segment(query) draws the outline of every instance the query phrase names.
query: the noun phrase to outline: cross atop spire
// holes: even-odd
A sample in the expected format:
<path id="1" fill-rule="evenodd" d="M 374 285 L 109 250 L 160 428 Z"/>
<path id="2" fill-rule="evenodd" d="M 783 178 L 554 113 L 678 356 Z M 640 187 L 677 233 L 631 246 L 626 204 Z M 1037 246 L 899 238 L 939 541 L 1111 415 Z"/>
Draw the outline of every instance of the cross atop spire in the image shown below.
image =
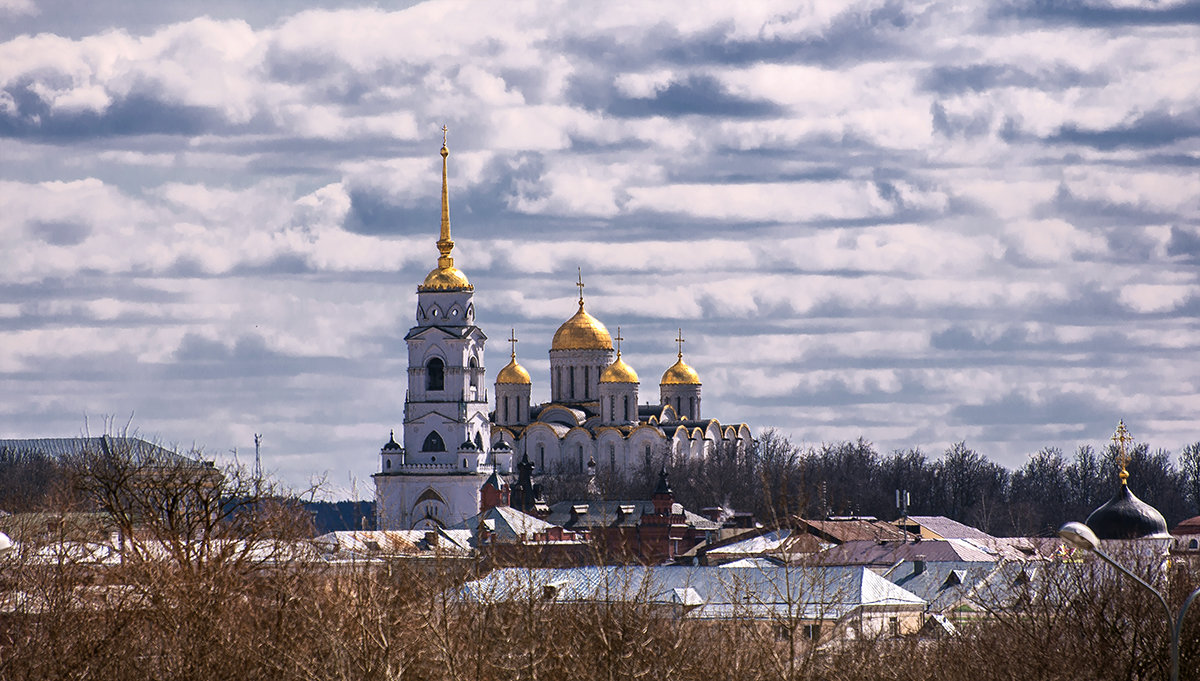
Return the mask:
<path id="1" fill-rule="evenodd" d="M 585 302 L 584 301 L 583 290 L 585 286 L 584 282 L 582 281 L 581 266 L 578 270 L 579 274 L 577 283 L 576 285 L 579 289 L 579 303 L 581 310 Z"/>
<path id="2" fill-rule="evenodd" d="M 686 342 L 682 335 L 682 331 L 680 327 L 676 340 L 678 353 L 677 356 L 679 360 L 682 360 L 682 351 L 683 343 Z"/>
<path id="3" fill-rule="evenodd" d="M 449 153 L 447 143 L 448 128 L 443 124 L 443 145 L 440 152 L 443 159 L 441 221 L 440 236 L 437 245 L 440 255 L 438 262 L 439 268 L 446 268 L 453 267 L 453 259 L 450 254 L 454 245 L 451 235 L 449 212 L 447 158 Z"/>
<path id="4" fill-rule="evenodd" d="M 519 342 L 515 334 L 515 327 L 511 331 L 509 339 L 506 339 L 510 342 L 511 350 L 511 358 L 515 360 L 515 351 L 516 343 Z"/>
<path id="5" fill-rule="evenodd" d="M 614 340 L 617 342 L 617 355 L 619 359 L 621 352 L 621 348 L 620 344 L 624 339 L 621 335 L 620 327 L 618 325 L 617 330 L 617 334 Z"/>
<path id="6" fill-rule="evenodd" d="M 1129 475 L 1127 470 L 1127 466 L 1131 459 L 1127 448 L 1133 441 L 1132 437 L 1121 420 L 1115 433 L 1112 438 L 1113 443 L 1117 446 L 1118 450 L 1117 461 L 1121 468 L 1119 475 L 1122 484 L 1126 486 Z"/>

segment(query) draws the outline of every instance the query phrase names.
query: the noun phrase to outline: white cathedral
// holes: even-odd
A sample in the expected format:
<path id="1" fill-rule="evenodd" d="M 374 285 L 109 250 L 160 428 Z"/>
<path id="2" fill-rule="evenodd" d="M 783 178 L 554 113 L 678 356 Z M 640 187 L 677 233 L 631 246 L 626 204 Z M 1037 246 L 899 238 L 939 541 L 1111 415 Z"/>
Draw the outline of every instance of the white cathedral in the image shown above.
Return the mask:
<path id="1" fill-rule="evenodd" d="M 747 424 L 726 425 L 701 417 L 701 381 L 696 371 L 683 361 L 682 336 L 677 337 L 679 359 L 662 374 L 658 404 L 639 404 L 639 376 L 621 357 L 619 332 L 615 360 L 613 339 L 604 324 L 585 311 L 582 276 L 578 311 L 555 331 L 550 351 L 550 403 L 531 405 L 532 377 L 516 360 L 514 332 L 510 362 L 498 373 L 495 382 L 496 407 L 490 416 L 485 380 L 483 331 L 475 325 L 474 289 L 463 272 L 453 265 L 446 163 L 449 152 L 444 139 L 441 154 L 443 160 L 441 222 L 438 263 L 418 288 L 416 324 L 408 333 L 408 389 L 405 401 L 401 445 L 393 435 L 380 451 L 380 471 L 374 475 L 378 530 L 446 528 L 480 512 L 481 486 L 494 475 L 507 476 L 514 472 L 514 457 L 527 459 L 537 473 L 632 472 L 662 464 L 661 458 L 706 457 L 718 447 L 746 447 L 752 440 Z"/>

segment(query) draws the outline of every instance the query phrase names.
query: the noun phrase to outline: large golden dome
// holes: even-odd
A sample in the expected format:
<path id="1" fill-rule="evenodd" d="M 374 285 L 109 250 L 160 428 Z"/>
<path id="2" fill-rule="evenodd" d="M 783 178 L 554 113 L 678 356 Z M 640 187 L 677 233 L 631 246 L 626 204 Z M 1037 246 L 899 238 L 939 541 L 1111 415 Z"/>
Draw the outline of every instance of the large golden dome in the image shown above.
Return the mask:
<path id="1" fill-rule="evenodd" d="M 600 380 L 601 383 L 640 383 L 639 378 L 636 372 L 618 355 L 616 360 L 601 373 Z"/>
<path id="2" fill-rule="evenodd" d="M 664 373 L 659 385 L 702 385 L 697 372 L 690 366 L 684 362 L 681 356 L 675 364 L 670 367 Z"/>
<path id="3" fill-rule="evenodd" d="M 465 274 L 454 266 L 450 265 L 444 267 L 440 266 L 429 272 L 424 281 L 417 290 L 421 291 L 473 290 L 473 286 L 469 282 Z"/>
<path id="4" fill-rule="evenodd" d="M 501 369 L 496 379 L 496 384 L 512 384 L 531 385 L 531 377 L 527 370 L 517 362 L 514 354 L 508 365 Z"/>
<path id="5" fill-rule="evenodd" d="M 578 312 L 559 327 L 553 338 L 551 350 L 612 350 L 612 338 L 604 324 L 586 312 L 581 300 Z"/>

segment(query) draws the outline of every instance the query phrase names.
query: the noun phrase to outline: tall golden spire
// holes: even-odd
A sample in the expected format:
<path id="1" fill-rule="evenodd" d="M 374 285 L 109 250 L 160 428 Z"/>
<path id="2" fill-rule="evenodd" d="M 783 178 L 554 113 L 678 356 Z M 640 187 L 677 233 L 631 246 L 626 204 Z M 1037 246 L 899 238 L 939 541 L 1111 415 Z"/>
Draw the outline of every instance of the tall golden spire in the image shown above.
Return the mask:
<path id="1" fill-rule="evenodd" d="M 1127 485 L 1129 474 L 1127 470 L 1127 466 L 1130 461 L 1130 457 L 1127 448 L 1128 444 L 1132 443 L 1133 439 L 1126 428 L 1122 420 L 1121 420 L 1116 431 L 1113 436 L 1112 440 L 1118 449 L 1117 462 L 1120 466 L 1119 477 L 1123 485 Z"/>
<path id="2" fill-rule="evenodd" d="M 448 128 L 443 124 L 443 145 L 440 152 L 443 160 L 441 203 L 441 217 L 440 236 L 437 245 L 440 255 L 438 262 L 439 268 L 446 268 L 453 267 L 454 261 L 450 254 L 454 245 L 451 235 L 449 213 L 448 186 L 448 167 L 447 160 L 449 153 L 447 142 Z"/>
<path id="3" fill-rule="evenodd" d="M 448 128 L 443 124 L 443 144 L 440 152 L 443 160 L 442 179 L 442 192 L 440 237 L 436 244 L 440 254 L 436 268 L 429 273 L 423 283 L 418 287 L 418 291 L 473 291 L 472 287 L 464 274 L 454 267 L 454 260 L 451 254 L 454 246 L 450 229 L 448 190 L 448 169 L 447 158 L 449 154 L 447 139 Z"/>

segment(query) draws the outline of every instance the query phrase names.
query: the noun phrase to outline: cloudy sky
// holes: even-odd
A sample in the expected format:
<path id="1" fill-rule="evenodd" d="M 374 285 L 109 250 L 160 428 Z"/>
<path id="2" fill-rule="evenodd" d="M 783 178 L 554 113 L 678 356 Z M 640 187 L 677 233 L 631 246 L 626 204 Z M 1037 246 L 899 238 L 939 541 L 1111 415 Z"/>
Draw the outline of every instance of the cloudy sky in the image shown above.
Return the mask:
<path id="1" fill-rule="evenodd" d="M 1122 417 L 1138 440 L 1174 450 L 1199 438 L 1200 336 L 1200 3 L 1168 1 L 829 2 L 587 3 L 434 2 L 377 7 L 348 2 L 83 2 L 79 0 L 0 0 L 0 436 L 71 436 L 130 421 L 145 436 L 222 456 L 253 453 L 253 432 L 263 433 L 266 466 L 294 485 L 324 474 L 335 496 L 369 495 L 379 447 L 402 420 L 406 331 L 413 323 L 416 285 L 435 263 L 442 124 L 450 126 L 451 207 L 457 262 L 474 282 L 490 377 L 507 361 L 507 331 L 515 326 L 537 400 L 548 399 L 548 346 L 555 327 L 574 312 L 576 268 L 583 268 L 590 312 L 626 337 L 625 354 L 652 399 L 682 326 L 688 360 L 703 376 L 705 415 L 779 429 L 803 445 L 865 436 L 884 451 L 915 446 L 935 454 L 958 439 L 1011 467 L 1041 446 L 1104 442 Z"/>

